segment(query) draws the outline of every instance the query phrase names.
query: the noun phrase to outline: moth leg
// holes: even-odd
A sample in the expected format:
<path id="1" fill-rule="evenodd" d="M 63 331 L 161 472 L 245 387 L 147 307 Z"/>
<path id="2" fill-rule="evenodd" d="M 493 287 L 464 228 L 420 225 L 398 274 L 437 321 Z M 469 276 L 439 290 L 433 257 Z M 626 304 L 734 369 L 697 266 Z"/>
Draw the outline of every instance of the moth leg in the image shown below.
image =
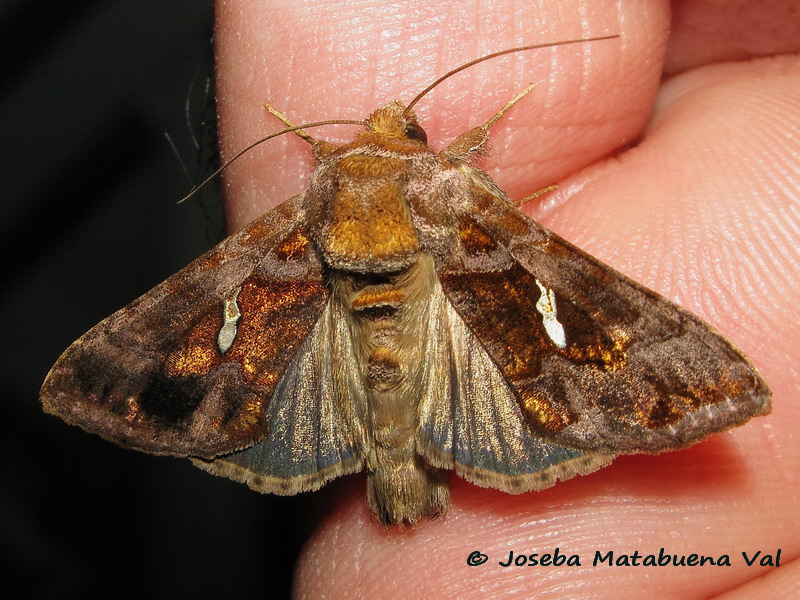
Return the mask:
<path id="1" fill-rule="evenodd" d="M 338 148 L 334 144 L 314 138 L 301 129 L 297 129 L 292 132 L 311 145 L 315 156 L 319 160 L 335 151 Z M 278 119 L 289 128 L 297 126 L 268 102 L 263 105 L 267 111 Z"/>
<path id="2" fill-rule="evenodd" d="M 558 188 L 557 184 L 552 184 L 541 189 L 525 197 L 520 200 L 512 202 L 518 208 L 531 201 L 537 198 Z"/>
<path id="3" fill-rule="evenodd" d="M 517 103 L 535 88 L 534 84 L 531 84 L 520 92 L 513 98 L 501 109 L 487 121 L 487 123 L 481 127 L 487 130 L 498 121 Z"/>
<path id="4" fill-rule="evenodd" d="M 445 149 L 440 154 L 444 159 L 455 160 L 463 160 L 468 158 L 473 155 L 479 155 L 484 152 L 488 141 L 488 134 L 489 128 L 502 118 L 512 107 L 533 90 L 534 86 L 532 83 L 513 98 L 484 124 L 469 131 L 461 135 L 457 138 Z"/>
<path id="5" fill-rule="evenodd" d="M 295 127 L 296 125 L 290 121 L 287 117 L 280 112 L 268 102 L 263 105 L 267 111 L 278 119 L 289 128 Z M 316 139 L 312 137 L 303 130 L 295 130 L 294 133 L 299 137 L 313 146 L 317 143 Z"/>

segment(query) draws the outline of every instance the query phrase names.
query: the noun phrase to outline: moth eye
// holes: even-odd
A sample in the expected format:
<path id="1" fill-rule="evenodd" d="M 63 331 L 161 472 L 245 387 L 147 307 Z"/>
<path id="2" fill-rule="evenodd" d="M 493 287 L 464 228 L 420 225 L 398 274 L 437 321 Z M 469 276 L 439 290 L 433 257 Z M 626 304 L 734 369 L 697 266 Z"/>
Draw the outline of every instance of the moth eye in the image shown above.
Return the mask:
<path id="1" fill-rule="evenodd" d="M 405 129 L 405 134 L 408 139 L 421 141 L 423 143 L 427 143 L 427 135 L 423 128 L 417 124 L 408 124 Z"/>

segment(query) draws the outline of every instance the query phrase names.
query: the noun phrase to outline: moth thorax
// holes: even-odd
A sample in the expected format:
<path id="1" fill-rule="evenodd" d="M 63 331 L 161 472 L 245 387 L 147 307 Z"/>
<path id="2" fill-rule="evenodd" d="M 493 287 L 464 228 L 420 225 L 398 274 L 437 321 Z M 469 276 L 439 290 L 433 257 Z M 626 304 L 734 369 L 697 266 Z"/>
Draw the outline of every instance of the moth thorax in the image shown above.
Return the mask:
<path id="1" fill-rule="evenodd" d="M 420 250 L 420 245 L 404 191 L 404 182 L 408 177 L 409 161 L 404 153 L 394 153 L 390 156 L 377 156 L 367 148 L 354 148 L 351 154 L 342 157 L 337 163 L 336 176 L 336 191 L 331 201 L 326 223 L 319 240 L 326 263 L 333 268 L 349 272 L 370 273 L 394 272 L 407 268 L 415 261 Z"/>

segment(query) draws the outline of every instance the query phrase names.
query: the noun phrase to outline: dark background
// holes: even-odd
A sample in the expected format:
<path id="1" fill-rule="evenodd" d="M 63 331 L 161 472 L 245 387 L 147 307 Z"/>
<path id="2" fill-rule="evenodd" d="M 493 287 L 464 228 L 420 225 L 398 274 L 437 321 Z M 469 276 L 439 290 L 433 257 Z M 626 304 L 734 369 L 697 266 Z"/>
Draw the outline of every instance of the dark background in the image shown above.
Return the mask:
<path id="1" fill-rule="evenodd" d="M 175 204 L 208 164 L 213 132 L 207 87 L 212 71 L 213 4 L 211 0 L 84 1 L 40 4 L 26 0 L 6 0 L 0 8 L 0 126 L 3 140 L 0 254 L 5 285 L 0 293 L 0 374 L 4 399 L 0 435 L 0 596 L 42 598 L 248 598 L 288 596 L 293 562 L 314 518 L 311 495 L 289 498 L 264 497 L 238 484 L 200 472 L 184 460 L 148 456 L 121 449 L 41 412 L 37 392 L 51 364 L 71 342 L 107 315 L 125 305 L 221 239 L 223 230 L 219 197 L 211 185 L 199 200 Z M 21 584 L 23 592 L 4 593 L 2 589 Z"/>

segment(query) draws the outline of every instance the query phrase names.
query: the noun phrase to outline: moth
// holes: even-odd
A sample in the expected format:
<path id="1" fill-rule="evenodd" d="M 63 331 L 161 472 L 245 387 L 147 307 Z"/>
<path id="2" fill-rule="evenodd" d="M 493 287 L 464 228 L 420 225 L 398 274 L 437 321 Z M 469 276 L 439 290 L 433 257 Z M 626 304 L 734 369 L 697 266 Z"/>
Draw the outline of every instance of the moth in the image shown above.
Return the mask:
<path id="1" fill-rule="evenodd" d="M 204 470 L 240 481 L 261 492 L 290 494 L 317 489 L 337 476 L 366 470 L 368 506 L 383 525 L 413 523 L 445 513 L 449 505 L 448 470 L 477 485 L 515 493 L 542 489 L 609 464 L 618 455 L 681 448 L 770 411 L 770 392 L 754 366 L 713 328 L 680 307 L 622 275 L 525 216 L 475 161 L 486 150 L 490 128 L 529 88 L 482 125 L 466 132 L 437 154 L 429 146 L 412 107 L 425 92 L 407 106 L 395 100 L 370 114 L 353 140 L 340 146 L 310 137 L 300 126 L 289 127 L 310 143 L 317 163 L 308 188 L 235 234 L 74 342 L 53 366 L 40 392 L 44 410 L 117 444 L 149 453 L 187 457 Z"/>

